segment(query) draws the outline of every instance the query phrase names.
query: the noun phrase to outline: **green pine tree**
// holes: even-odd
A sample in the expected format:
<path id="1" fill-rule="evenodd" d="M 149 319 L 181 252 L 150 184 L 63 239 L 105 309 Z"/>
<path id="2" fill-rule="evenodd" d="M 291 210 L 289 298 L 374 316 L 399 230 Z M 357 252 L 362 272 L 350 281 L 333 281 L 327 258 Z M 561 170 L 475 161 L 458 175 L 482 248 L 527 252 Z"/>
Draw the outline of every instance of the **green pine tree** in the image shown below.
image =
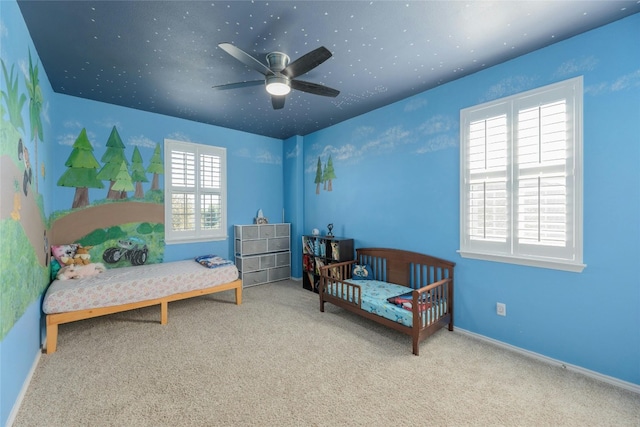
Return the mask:
<path id="1" fill-rule="evenodd" d="M 129 173 L 126 161 L 123 160 L 121 163 L 120 169 L 118 173 L 115 178 L 115 181 L 112 187 L 112 191 L 117 191 L 120 195 L 121 199 L 127 199 L 127 191 L 133 191 L 134 187 L 131 174 Z"/>
<path id="2" fill-rule="evenodd" d="M 320 157 L 318 157 L 317 168 L 316 174 L 315 178 L 314 183 L 316 183 L 316 194 L 320 194 L 320 185 L 322 182 L 323 178 L 322 165 Z"/>
<path id="3" fill-rule="evenodd" d="M 56 185 L 66 187 L 76 187 L 72 208 L 87 206 L 89 202 L 88 188 L 104 188 L 103 183 L 97 177 L 97 170 L 100 166 L 93 154 L 93 147 L 88 138 L 86 133 L 86 129 L 83 128 L 80 133 L 73 146 L 73 149 L 64 165 L 68 168 L 58 181 Z"/>
<path id="4" fill-rule="evenodd" d="M 323 180 L 325 183 L 325 189 L 328 191 L 332 191 L 332 180 L 336 178 L 335 171 L 333 165 L 332 158 L 330 155 L 327 164 L 323 173 Z"/>
<path id="5" fill-rule="evenodd" d="M 153 173 L 152 183 L 151 190 L 159 190 L 159 180 L 158 175 L 164 173 L 164 167 L 163 160 L 161 154 L 160 145 L 156 143 L 156 147 L 155 149 L 149 165 L 146 172 Z"/>
<path id="6" fill-rule="evenodd" d="M 130 169 L 132 181 L 135 183 L 135 191 L 134 198 L 144 198 L 144 192 L 142 186 L 142 182 L 148 182 L 148 181 L 143 164 L 141 155 L 137 146 L 135 146 L 131 161 L 131 169 Z"/>
<path id="7" fill-rule="evenodd" d="M 126 159 L 124 151 L 125 147 L 115 126 L 114 125 L 106 144 L 107 149 L 101 159 L 103 165 L 102 169 L 98 172 L 98 179 L 103 180 L 109 180 L 110 184 L 106 199 L 118 199 L 122 198 L 121 192 L 113 189 L 117 175 L 120 173 L 120 168 L 123 161 L 124 161 L 128 167 L 130 165 Z"/>

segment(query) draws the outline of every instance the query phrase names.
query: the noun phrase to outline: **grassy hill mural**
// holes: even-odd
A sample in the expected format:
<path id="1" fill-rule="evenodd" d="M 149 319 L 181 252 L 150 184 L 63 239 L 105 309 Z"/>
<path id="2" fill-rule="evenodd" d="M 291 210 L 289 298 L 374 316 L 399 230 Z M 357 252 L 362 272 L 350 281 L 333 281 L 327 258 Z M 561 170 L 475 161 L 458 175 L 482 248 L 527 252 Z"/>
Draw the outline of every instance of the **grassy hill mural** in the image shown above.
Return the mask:
<path id="1" fill-rule="evenodd" d="M 38 145 L 45 140 L 44 130 L 41 113 L 44 100 L 39 83 L 39 65 L 33 62 L 30 50 L 28 56 L 29 70 L 21 79 L 15 63 L 9 66 L 0 58 L 3 82 L 0 93 L 0 201 L 0 234 L 2 241 L 0 248 L 0 339 L 4 339 L 15 323 L 39 297 L 49 283 L 49 247 L 47 233 L 48 225 L 45 216 L 42 197 L 38 190 L 38 176 L 39 164 Z M 43 181 L 44 179 L 44 163 L 40 163 Z"/>

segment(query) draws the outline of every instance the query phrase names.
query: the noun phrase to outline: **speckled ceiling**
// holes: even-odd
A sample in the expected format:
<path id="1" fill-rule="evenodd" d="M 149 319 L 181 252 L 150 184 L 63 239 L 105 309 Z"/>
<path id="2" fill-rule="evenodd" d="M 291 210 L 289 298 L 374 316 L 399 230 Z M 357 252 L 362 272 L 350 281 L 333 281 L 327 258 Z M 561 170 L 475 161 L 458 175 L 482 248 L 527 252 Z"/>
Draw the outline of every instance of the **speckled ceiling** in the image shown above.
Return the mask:
<path id="1" fill-rule="evenodd" d="M 56 92 L 284 139 L 294 135 L 305 135 L 442 84 L 640 11 L 640 2 L 633 1 L 217 1 L 42 1 L 18 0 L 19 5 L 47 75 Z M 266 64 L 265 55 L 272 51 L 282 51 L 294 60 L 319 46 L 325 46 L 334 56 L 299 78 L 338 89 L 340 93 L 335 99 L 294 90 L 287 96 L 284 108 L 275 111 L 263 85 L 216 92 L 212 86 L 264 78 L 261 74 L 239 62 L 216 45 L 228 41 Z"/>

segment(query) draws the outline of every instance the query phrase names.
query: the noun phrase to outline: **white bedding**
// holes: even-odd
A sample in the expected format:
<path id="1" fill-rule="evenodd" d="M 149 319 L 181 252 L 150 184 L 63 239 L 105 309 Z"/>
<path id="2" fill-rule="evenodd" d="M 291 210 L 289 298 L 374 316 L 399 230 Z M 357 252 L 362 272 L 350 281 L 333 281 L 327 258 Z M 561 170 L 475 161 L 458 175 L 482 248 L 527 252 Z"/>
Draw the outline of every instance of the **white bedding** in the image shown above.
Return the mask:
<path id="1" fill-rule="evenodd" d="M 237 280 L 239 276 L 237 268 L 233 264 L 215 268 L 207 268 L 192 260 L 109 269 L 103 273 L 83 279 L 59 280 L 53 281 L 46 292 L 43 304 L 44 313 L 49 314 L 120 305 L 159 298 L 171 295 L 224 284 Z"/>

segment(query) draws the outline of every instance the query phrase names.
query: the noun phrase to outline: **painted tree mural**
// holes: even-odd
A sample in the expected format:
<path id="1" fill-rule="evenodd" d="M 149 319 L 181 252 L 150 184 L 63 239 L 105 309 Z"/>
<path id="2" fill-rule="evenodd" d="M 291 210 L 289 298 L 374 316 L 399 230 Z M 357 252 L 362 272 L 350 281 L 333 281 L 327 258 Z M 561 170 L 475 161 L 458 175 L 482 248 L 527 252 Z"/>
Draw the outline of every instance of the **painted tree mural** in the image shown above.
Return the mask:
<path id="1" fill-rule="evenodd" d="M 163 160 L 161 156 L 160 145 L 156 143 L 156 147 L 155 149 L 149 165 L 146 172 L 153 173 L 152 183 L 151 190 L 159 190 L 159 175 L 164 173 L 164 167 Z"/>
<path id="2" fill-rule="evenodd" d="M 83 128 L 73 145 L 73 149 L 64 165 L 68 168 L 58 181 L 56 185 L 67 187 L 76 187 L 72 208 L 84 207 L 89 205 L 89 188 L 104 188 L 103 184 L 97 176 L 97 170 L 100 166 L 93 154 L 93 148 L 87 136 L 85 127 Z"/>
<path id="3" fill-rule="evenodd" d="M 318 157 L 317 168 L 316 174 L 315 178 L 314 183 L 316 183 L 316 194 L 320 194 L 320 185 L 323 181 L 322 165 L 320 157 Z"/>
<path id="4" fill-rule="evenodd" d="M 125 147 L 115 126 L 114 125 L 106 144 L 107 149 L 100 160 L 103 162 L 103 168 L 97 173 L 97 178 L 101 180 L 106 180 L 110 181 L 109 189 L 107 195 L 107 199 L 117 199 L 126 198 L 126 192 L 123 193 L 113 188 L 115 184 L 117 177 L 120 172 L 122 162 L 124 161 L 127 167 L 129 164 L 125 156 Z"/>
<path id="5" fill-rule="evenodd" d="M 314 182 L 316 185 L 316 194 L 320 194 L 320 186 L 322 183 L 322 189 L 326 191 L 332 191 L 332 181 L 337 178 L 336 176 L 332 158 L 331 154 L 323 168 L 322 162 L 320 157 L 318 157 L 317 167 Z"/>
<path id="6" fill-rule="evenodd" d="M 135 189 L 134 198 L 144 198 L 144 193 L 142 185 L 142 182 L 148 182 L 148 181 L 143 164 L 142 157 L 137 146 L 135 146 L 131 161 L 131 179 L 134 184 L 135 182 Z"/>
<path id="7" fill-rule="evenodd" d="M 14 71 L 15 65 L 12 65 L 10 74 L 8 74 L 4 61 L 0 59 L 3 74 L 6 84 L 6 91 L 0 91 L 0 96 L 5 102 L 10 123 L 18 130 L 24 130 L 24 125 L 21 112 L 26 101 L 26 94 L 18 94 L 18 76 L 14 76 Z"/>
<path id="8" fill-rule="evenodd" d="M 29 79 L 25 79 L 25 82 L 29 96 L 29 113 L 30 121 L 31 139 L 35 144 L 35 165 L 36 177 L 35 181 L 36 185 L 36 193 L 38 193 L 38 186 L 37 171 L 39 170 L 38 165 L 38 141 L 43 141 L 43 128 L 41 118 L 41 114 L 43 101 L 43 97 L 41 89 L 39 85 L 39 71 L 37 65 L 34 68 L 32 61 L 31 55 L 29 50 Z"/>
<path id="9" fill-rule="evenodd" d="M 333 165 L 332 158 L 330 155 L 326 166 L 323 173 L 323 180 L 325 184 L 325 190 L 330 191 L 332 191 L 332 180 L 336 178 L 335 171 Z"/>
<path id="10" fill-rule="evenodd" d="M 127 198 L 127 191 L 133 191 L 134 189 L 132 178 L 128 170 L 127 163 L 123 160 L 121 163 L 120 169 L 117 175 L 116 175 L 114 184 L 112 186 L 112 190 L 116 191 L 120 193 L 120 198 L 123 199 Z"/>

